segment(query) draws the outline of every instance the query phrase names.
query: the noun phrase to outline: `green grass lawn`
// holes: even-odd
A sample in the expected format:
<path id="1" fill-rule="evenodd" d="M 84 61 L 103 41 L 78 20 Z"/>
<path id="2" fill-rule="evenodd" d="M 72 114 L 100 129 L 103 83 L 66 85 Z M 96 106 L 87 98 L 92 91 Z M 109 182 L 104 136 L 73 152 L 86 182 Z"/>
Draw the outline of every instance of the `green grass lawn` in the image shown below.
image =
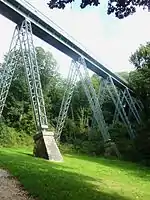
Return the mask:
<path id="1" fill-rule="evenodd" d="M 64 155 L 64 163 L 55 163 L 47 161 L 46 160 L 32 157 L 31 151 L 24 149 L 14 149 L 0 148 L 0 168 L 4 168 L 9 170 L 21 183 L 28 192 L 35 197 L 40 200 L 113 200 L 150 200 L 150 170 L 148 169 L 132 163 L 109 160 L 102 158 L 95 158 L 86 156 L 72 155 Z"/>

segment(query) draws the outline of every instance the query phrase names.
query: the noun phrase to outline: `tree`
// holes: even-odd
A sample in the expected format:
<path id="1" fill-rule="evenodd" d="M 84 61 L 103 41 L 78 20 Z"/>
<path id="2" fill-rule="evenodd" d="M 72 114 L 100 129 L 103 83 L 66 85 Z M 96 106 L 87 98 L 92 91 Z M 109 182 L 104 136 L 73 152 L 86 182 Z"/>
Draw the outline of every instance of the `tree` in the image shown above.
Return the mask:
<path id="1" fill-rule="evenodd" d="M 146 45 L 142 45 L 136 50 L 134 54 L 132 54 L 130 58 L 130 62 L 136 67 L 136 70 L 130 73 L 129 78 L 129 82 L 131 85 L 135 90 L 137 94 L 143 101 L 146 115 L 149 115 L 150 107 L 150 43 L 149 41 Z"/>
<path id="2" fill-rule="evenodd" d="M 142 45 L 132 54 L 130 58 L 130 62 L 136 67 L 136 70 L 130 73 L 129 76 L 129 82 L 134 89 L 135 89 L 136 93 L 142 100 L 144 107 L 144 114 L 143 123 L 140 128 L 140 129 L 137 130 L 137 137 L 135 142 L 137 150 L 138 150 L 138 159 L 142 160 L 145 164 L 150 165 L 150 155 L 149 151 L 150 147 L 150 134 L 149 130 L 150 124 L 150 42 L 147 42 L 146 45 Z"/>
<path id="3" fill-rule="evenodd" d="M 107 13 L 109 15 L 113 13 L 114 13 L 117 18 L 121 19 L 130 15 L 136 12 L 136 7 L 139 6 L 143 7 L 143 9 L 147 8 L 147 6 L 149 10 L 150 6 L 150 2 L 147 0 L 108 0 L 108 4 Z M 74 2 L 76 0 L 50 0 L 48 4 L 49 8 L 52 9 L 54 8 L 63 9 L 65 8 L 66 4 Z M 92 6 L 98 6 L 100 4 L 100 0 L 81 0 L 81 4 L 80 5 L 81 9 L 83 9 L 89 5 Z"/>
<path id="4" fill-rule="evenodd" d="M 8 125 L 17 129 L 18 130 L 23 130 L 30 135 L 34 135 L 35 131 L 35 126 L 33 118 L 33 113 L 30 99 L 30 95 L 28 89 L 28 85 L 27 85 L 25 72 L 23 64 L 22 59 L 19 59 L 19 63 L 15 72 L 10 88 L 6 101 L 6 104 L 4 108 L 3 115 L 4 119 L 7 124 Z M 53 124 L 52 119 L 58 115 L 58 107 L 56 112 L 53 111 L 55 104 L 54 102 L 59 100 L 60 103 L 62 97 L 59 93 L 58 80 L 59 82 L 60 77 L 59 73 L 57 71 L 57 65 L 56 60 L 55 60 L 50 52 L 45 52 L 43 48 L 37 46 L 36 50 L 38 66 L 39 66 L 40 75 L 42 86 L 45 102 L 48 120 L 49 124 Z M 3 64 L 4 65 L 5 64 L 5 60 Z M 56 113 L 55 115 L 52 113 Z"/>
<path id="5" fill-rule="evenodd" d="M 124 71 L 125 72 L 119 72 L 117 73 L 123 80 L 124 78 L 124 81 L 128 82 L 129 77 L 129 73 Z"/>
<path id="6" fill-rule="evenodd" d="M 50 124 L 54 126 L 56 125 L 56 119 L 58 116 L 62 98 L 64 90 L 64 87 L 65 83 L 58 72 L 57 67 L 57 63 L 53 56 L 50 52 L 45 52 L 43 48 L 39 47 L 37 47 L 36 50 L 37 56 L 37 60 L 40 72 L 40 76 L 43 90 L 45 102 L 46 112 L 47 110 L 47 116 Z"/>

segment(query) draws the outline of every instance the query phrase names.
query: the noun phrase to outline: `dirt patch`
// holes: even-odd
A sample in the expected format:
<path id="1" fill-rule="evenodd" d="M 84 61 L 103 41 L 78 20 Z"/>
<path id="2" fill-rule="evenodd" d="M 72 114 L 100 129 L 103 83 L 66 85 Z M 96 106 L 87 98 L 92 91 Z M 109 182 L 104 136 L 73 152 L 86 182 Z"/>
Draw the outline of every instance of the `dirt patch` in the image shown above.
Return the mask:
<path id="1" fill-rule="evenodd" d="M 0 169 L 0 200 L 33 200 L 33 198 L 29 197 L 29 196 L 21 187 L 18 181 L 11 176 L 7 171 Z"/>

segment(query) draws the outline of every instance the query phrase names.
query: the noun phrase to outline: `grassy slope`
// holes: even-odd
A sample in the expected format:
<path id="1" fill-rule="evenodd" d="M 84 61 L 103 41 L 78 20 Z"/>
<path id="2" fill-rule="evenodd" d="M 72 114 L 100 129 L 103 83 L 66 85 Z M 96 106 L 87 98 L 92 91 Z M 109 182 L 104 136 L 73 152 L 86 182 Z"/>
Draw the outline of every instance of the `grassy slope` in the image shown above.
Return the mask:
<path id="1" fill-rule="evenodd" d="M 54 163 L 41 159 L 35 158 L 30 155 L 30 151 L 23 149 L 0 149 L 0 166 L 9 170 L 12 174 L 18 178 L 23 185 L 29 192 L 31 194 L 41 200 L 113 200 L 150 200 L 150 170 L 136 165 L 131 163 L 108 160 L 101 158 L 96 158 L 84 156 L 66 155 L 64 157 L 65 162 L 61 163 Z"/>

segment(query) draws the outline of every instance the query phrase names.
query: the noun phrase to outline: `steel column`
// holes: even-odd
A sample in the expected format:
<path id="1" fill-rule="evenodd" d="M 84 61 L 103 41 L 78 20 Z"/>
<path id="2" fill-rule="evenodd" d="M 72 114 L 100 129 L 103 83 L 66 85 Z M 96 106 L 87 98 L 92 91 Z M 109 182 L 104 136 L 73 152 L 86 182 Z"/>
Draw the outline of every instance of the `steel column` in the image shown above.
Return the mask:
<path id="1" fill-rule="evenodd" d="M 9 90 L 12 80 L 14 72 L 16 68 L 18 62 L 20 58 L 20 48 L 17 47 L 21 47 L 19 45 L 18 30 L 19 32 L 18 27 L 16 27 L 14 32 L 13 35 L 9 50 L 6 60 L 6 62 L 4 64 L 2 73 L 0 81 L 0 117 L 1 117 L 5 103 Z"/>
<path id="2" fill-rule="evenodd" d="M 135 136 L 134 132 L 132 128 L 129 120 L 127 116 L 121 101 L 120 97 L 116 88 L 111 77 L 108 77 L 108 78 L 105 82 L 107 89 L 115 105 L 117 105 L 117 101 L 119 103 L 119 107 L 115 107 L 118 109 L 118 112 L 122 120 L 126 126 L 126 127 L 131 138 L 133 139 Z M 112 86 L 113 92 L 111 90 L 108 86 L 108 84 Z"/>
<path id="3" fill-rule="evenodd" d="M 37 62 L 36 54 L 35 49 L 33 44 L 32 31 L 31 23 L 29 21 L 25 20 L 22 24 L 22 25 L 20 29 L 20 34 L 19 34 L 21 50 L 23 57 L 24 64 L 26 72 L 30 94 L 32 104 L 35 118 L 36 126 L 39 132 L 40 130 L 41 132 L 41 128 L 44 129 L 48 129 L 48 125 L 47 118 L 46 114 L 44 101 L 41 84 L 39 70 Z"/>
<path id="4" fill-rule="evenodd" d="M 60 138 L 64 125 L 67 115 L 70 104 L 72 97 L 73 93 L 77 78 L 77 70 L 75 61 L 72 60 L 70 67 L 68 76 L 67 81 L 67 85 L 63 98 L 61 105 L 61 106 L 57 122 L 56 131 L 55 136 L 57 141 L 61 140 L 60 139 Z"/>

